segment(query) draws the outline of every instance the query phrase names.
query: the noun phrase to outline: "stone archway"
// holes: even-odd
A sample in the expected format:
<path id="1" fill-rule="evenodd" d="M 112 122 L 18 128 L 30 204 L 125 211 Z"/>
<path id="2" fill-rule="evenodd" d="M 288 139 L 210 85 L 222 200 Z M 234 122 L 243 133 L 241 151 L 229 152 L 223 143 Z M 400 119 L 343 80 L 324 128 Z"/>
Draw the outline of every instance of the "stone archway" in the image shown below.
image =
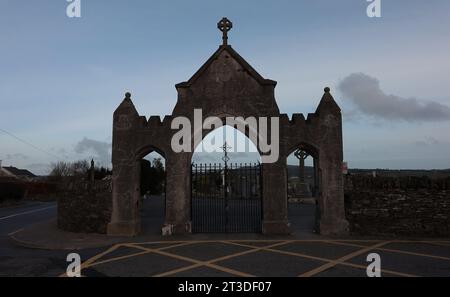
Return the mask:
<path id="1" fill-rule="evenodd" d="M 175 153 L 171 146 L 172 138 L 177 131 L 172 125 L 173 118 L 183 117 L 192 123 L 196 116 L 195 110 L 202 110 L 201 121 L 213 116 L 235 115 L 245 119 L 249 117 L 262 118 L 260 117 L 275 118 L 279 123 L 279 129 L 269 129 L 267 138 L 279 135 L 279 157 L 275 162 L 264 163 L 262 168 L 263 202 L 263 215 L 262 232 L 268 234 L 289 234 L 289 225 L 287 215 L 286 176 L 286 158 L 290 149 L 301 142 L 310 143 L 317 148 L 321 160 L 323 205 L 320 225 L 322 234 L 332 234 L 345 233 L 347 229 L 344 213 L 342 165 L 342 124 L 340 110 L 327 88 L 315 113 L 308 115 L 306 121 L 303 115 L 295 114 L 290 121 L 287 115 L 280 113 L 274 94 L 276 82 L 262 77 L 227 43 L 228 37 L 225 33 L 232 27 L 231 22 L 225 20 L 223 43 L 204 65 L 188 81 L 176 85 L 178 99 L 171 115 L 162 119 L 158 116 L 152 116 L 148 119 L 138 114 L 131 100 L 131 94 L 127 93 L 124 100 L 114 112 L 112 161 L 113 165 L 113 211 L 108 230 L 109 235 L 137 235 L 140 230 L 140 220 L 137 208 L 137 171 L 136 160 L 145 148 L 156 147 L 163 153 L 166 159 L 166 218 L 162 234 L 191 233 L 191 215 L 190 211 L 191 193 L 190 167 L 193 151 Z M 195 139 L 191 137 L 191 147 L 195 147 Z"/>
<path id="2" fill-rule="evenodd" d="M 260 233 L 262 226 L 262 198 L 261 175 L 261 156 L 255 144 L 248 136 L 231 125 L 223 125 L 203 134 L 203 140 L 196 146 L 192 158 L 191 183 L 191 211 L 192 233 Z"/>

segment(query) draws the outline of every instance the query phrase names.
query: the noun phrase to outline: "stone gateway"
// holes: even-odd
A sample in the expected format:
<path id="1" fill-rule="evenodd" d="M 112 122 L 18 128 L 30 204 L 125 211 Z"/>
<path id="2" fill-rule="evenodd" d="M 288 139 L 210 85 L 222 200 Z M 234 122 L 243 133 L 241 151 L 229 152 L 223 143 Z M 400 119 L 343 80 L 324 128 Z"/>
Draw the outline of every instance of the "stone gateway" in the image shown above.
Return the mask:
<path id="1" fill-rule="evenodd" d="M 343 158 L 342 126 L 341 111 L 330 93 L 330 89 L 326 88 L 315 113 L 309 114 L 306 118 L 301 114 L 294 114 L 290 120 L 288 115 L 280 113 L 274 94 L 277 82 L 264 78 L 235 51 L 228 43 L 228 34 L 232 27 L 232 23 L 224 17 L 217 26 L 223 32 L 223 44 L 188 81 L 177 84 L 178 99 L 171 115 L 166 116 L 162 119 L 158 116 L 152 116 L 148 119 L 138 113 L 132 102 L 130 93 L 125 94 L 125 98 L 115 111 L 113 117 L 113 142 L 112 147 L 113 181 L 112 214 L 107 229 L 108 235 L 135 236 L 141 231 L 140 206 L 140 160 L 154 150 L 166 159 L 166 212 L 163 234 L 192 233 L 191 194 L 191 163 L 193 152 L 174 152 L 171 146 L 172 137 L 178 131 L 172 128 L 172 120 L 177 117 L 184 117 L 194 122 L 194 109 L 201 109 L 203 120 L 209 117 L 217 117 L 224 120 L 228 117 L 278 118 L 279 122 L 279 131 L 268 131 L 279 135 L 279 156 L 276 162 L 261 164 L 261 229 L 263 234 L 288 234 L 290 230 L 287 213 L 287 157 L 299 148 L 315 159 L 319 183 L 318 204 L 320 212 L 318 225 L 321 234 L 342 234 L 348 232 L 348 224 L 345 218 L 342 168 Z M 210 130 L 192 131 L 191 145 L 195 147 L 195 135 L 206 135 Z"/>

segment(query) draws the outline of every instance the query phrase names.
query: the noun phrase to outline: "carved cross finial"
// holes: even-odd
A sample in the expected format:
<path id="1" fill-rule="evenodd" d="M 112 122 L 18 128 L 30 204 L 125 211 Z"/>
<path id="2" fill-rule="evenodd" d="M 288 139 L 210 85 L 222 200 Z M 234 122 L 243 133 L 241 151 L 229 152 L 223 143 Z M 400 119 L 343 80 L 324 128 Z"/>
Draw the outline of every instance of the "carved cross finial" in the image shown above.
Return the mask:
<path id="1" fill-rule="evenodd" d="M 223 41 L 223 45 L 228 45 L 228 31 L 230 31 L 232 29 L 233 25 L 231 21 L 225 17 L 220 20 L 217 25 L 219 30 L 223 33 L 223 38 L 222 36 Z"/>

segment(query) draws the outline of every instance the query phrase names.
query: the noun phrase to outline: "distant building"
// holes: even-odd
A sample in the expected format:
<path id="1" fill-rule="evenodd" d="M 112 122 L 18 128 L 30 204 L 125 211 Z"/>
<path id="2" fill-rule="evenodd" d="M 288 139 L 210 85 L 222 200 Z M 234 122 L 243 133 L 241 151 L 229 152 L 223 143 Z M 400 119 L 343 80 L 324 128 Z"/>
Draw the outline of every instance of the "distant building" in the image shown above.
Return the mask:
<path id="1" fill-rule="evenodd" d="M 13 177 L 23 180 L 31 180 L 36 178 L 37 176 L 31 172 L 25 169 L 20 169 L 12 166 L 4 167 L 3 168 L 2 163 L 0 159 L 0 176 Z"/>

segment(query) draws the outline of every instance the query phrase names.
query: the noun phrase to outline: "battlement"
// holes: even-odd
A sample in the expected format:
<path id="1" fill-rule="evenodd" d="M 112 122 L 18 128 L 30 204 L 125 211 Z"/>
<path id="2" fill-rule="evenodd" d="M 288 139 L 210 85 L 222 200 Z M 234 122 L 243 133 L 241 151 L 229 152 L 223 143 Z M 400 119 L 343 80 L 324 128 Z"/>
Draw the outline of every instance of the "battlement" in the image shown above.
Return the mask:
<path id="1" fill-rule="evenodd" d="M 306 118 L 305 120 L 305 115 L 302 113 L 293 113 L 291 118 L 286 114 L 280 114 L 279 119 L 280 117 L 280 125 L 292 127 L 297 127 L 301 129 L 301 128 L 313 125 L 317 124 L 316 123 L 319 119 L 318 115 L 314 113 L 308 113 Z"/>
<path id="2" fill-rule="evenodd" d="M 161 116 L 157 115 L 153 115 L 148 118 L 148 121 L 146 116 L 142 116 L 138 117 L 140 118 L 139 124 L 140 128 L 151 129 L 158 129 L 166 127 L 170 128 L 173 117 L 174 116 L 166 115 L 161 121 Z"/>

